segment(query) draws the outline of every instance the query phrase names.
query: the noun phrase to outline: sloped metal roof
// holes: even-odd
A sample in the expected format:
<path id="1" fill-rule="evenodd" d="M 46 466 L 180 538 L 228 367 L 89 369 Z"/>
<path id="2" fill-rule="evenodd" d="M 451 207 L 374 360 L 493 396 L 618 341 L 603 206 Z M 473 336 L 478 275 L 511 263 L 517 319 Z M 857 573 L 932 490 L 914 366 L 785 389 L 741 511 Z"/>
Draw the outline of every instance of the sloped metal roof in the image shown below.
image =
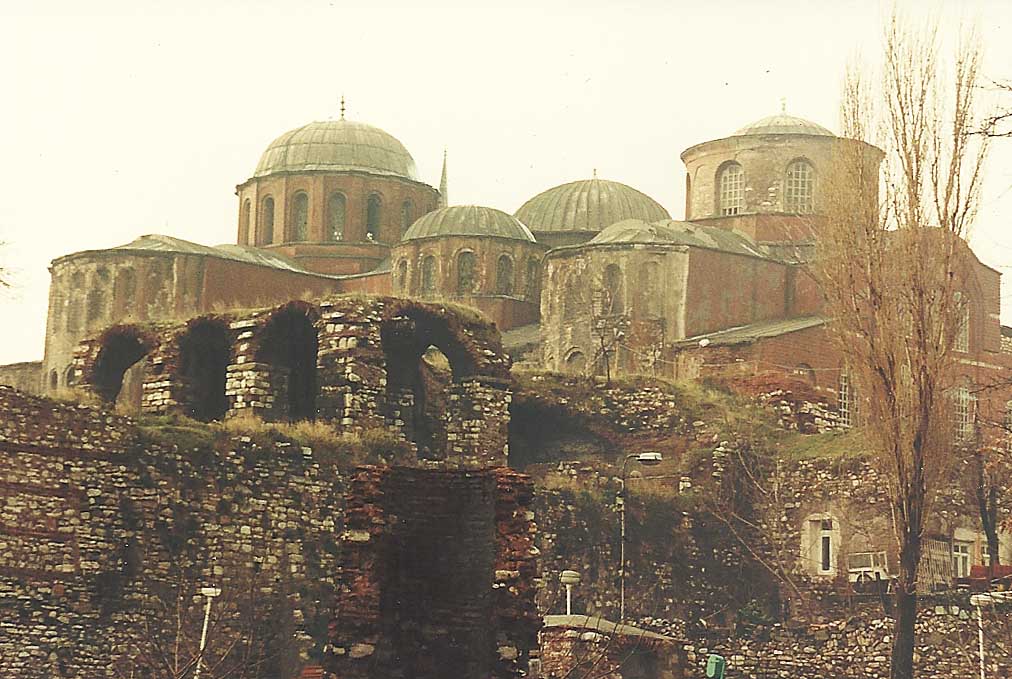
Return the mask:
<path id="1" fill-rule="evenodd" d="M 797 318 L 771 320 L 722 330 L 695 336 L 676 342 L 676 346 L 696 345 L 703 340 L 708 340 L 708 345 L 735 345 L 752 343 L 758 340 L 779 336 L 824 325 L 829 321 L 824 316 L 806 316 Z"/>
<path id="2" fill-rule="evenodd" d="M 595 631 L 607 634 L 616 634 L 626 636 L 675 642 L 676 638 L 660 634 L 632 625 L 616 623 L 597 616 L 572 614 L 568 615 L 544 615 L 544 626 L 550 628 L 563 628 Z"/>
<path id="3" fill-rule="evenodd" d="M 668 244 L 683 245 L 722 251 L 735 254 L 765 258 L 769 257 L 761 248 L 743 234 L 723 228 L 682 221 L 668 220 L 650 223 L 637 219 L 628 219 L 611 225 L 592 239 L 590 244 L 625 243 Z"/>
<path id="4" fill-rule="evenodd" d="M 221 245 L 212 247 L 160 234 L 149 234 L 138 237 L 135 241 L 109 249 L 115 251 L 149 251 L 200 255 L 240 261 L 261 266 L 326 277 L 321 274 L 305 270 L 289 259 L 279 254 L 251 247 L 232 244 Z"/>
<path id="5" fill-rule="evenodd" d="M 576 181 L 551 188 L 535 196 L 526 202 L 516 211 L 515 216 L 535 231 L 591 231 L 598 232 L 615 223 L 625 219 L 636 218 L 648 221 L 670 219 L 670 215 L 662 206 L 649 196 L 627 185 L 617 182 L 595 178 L 588 180 Z"/>
<path id="6" fill-rule="evenodd" d="M 383 130 L 363 123 L 342 119 L 337 120 L 316 121 L 285 133 L 272 142 L 262 155 L 253 176 L 260 177 L 281 172 L 330 171 L 359 171 L 380 175 L 397 176 L 419 181 L 414 159 L 401 142 Z"/>
<path id="7" fill-rule="evenodd" d="M 417 220 L 404 234 L 401 241 L 406 241 L 439 236 L 481 236 L 507 238 L 535 242 L 535 238 L 529 229 L 517 218 L 494 208 L 469 205 L 461 205 L 442 208 L 426 214 Z"/>

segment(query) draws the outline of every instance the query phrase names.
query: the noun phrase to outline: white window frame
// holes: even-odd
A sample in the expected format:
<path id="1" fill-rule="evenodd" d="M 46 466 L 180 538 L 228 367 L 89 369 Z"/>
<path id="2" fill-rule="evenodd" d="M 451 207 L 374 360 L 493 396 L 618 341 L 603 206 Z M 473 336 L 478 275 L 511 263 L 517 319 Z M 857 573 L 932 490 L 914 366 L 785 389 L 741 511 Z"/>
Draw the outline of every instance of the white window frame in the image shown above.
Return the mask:
<path id="1" fill-rule="evenodd" d="M 954 429 L 955 439 L 960 442 L 968 442 L 973 433 L 974 414 L 976 398 L 970 393 L 969 388 L 964 386 L 956 388 L 954 399 Z"/>
<path id="2" fill-rule="evenodd" d="M 850 427 L 853 423 L 852 390 L 850 376 L 846 370 L 841 370 L 839 375 L 838 392 L 838 402 L 837 406 L 839 421 L 842 426 Z"/>
<path id="3" fill-rule="evenodd" d="M 963 541 L 953 541 L 952 548 L 953 578 L 967 578 L 970 574 L 972 547 L 972 543 Z"/>
<path id="4" fill-rule="evenodd" d="M 802 214 L 811 214 L 814 210 L 814 167 L 806 160 L 799 159 L 790 163 L 787 169 L 786 175 L 784 201 L 786 212 Z"/>
<path id="5" fill-rule="evenodd" d="M 955 351 L 968 354 L 970 346 L 970 310 L 968 306 L 964 306 L 962 310 L 958 327 L 953 347 Z"/>
<path id="6" fill-rule="evenodd" d="M 719 212 L 721 216 L 732 216 L 741 214 L 744 201 L 744 170 L 740 164 L 735 162 L 724 165 L 720 171 L 719 182 Z"/>

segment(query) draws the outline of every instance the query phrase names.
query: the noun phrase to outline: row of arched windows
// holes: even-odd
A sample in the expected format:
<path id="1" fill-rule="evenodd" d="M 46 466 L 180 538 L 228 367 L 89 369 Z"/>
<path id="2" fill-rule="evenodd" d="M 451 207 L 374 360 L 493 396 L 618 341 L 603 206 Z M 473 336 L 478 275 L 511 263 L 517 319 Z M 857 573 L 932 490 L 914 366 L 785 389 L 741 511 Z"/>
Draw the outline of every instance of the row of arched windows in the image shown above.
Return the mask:
<path id="1" fill-rule="evenodd" d="M 814 169 L 811 163 L 803 159 L 795 159 L 788 164 L 785 175 L 783 208 L 785 212 L 803 214 L 811 213 L 814 209 Z M 739 163 L 733 161 L 722 164 L 718 171 L 718 214 L 722 216 L 731 216 L 741 214 L 745 207 L 745 184 L 743 167 Z"/>
<path id="2" fill-rule="evenodd" d="M 298 191 L 292 195 L 288 222 L 288 232 L 284 239 L 287 242 L 300 242 L 309 240 L 309 216 L 310 212 L 309 197 L 305 191 Z M 332 192 L 328 198 L 325 219 L 324 242 L 334 242 L 344 240 L 347 217 L 347 198 L 342 192 Z M 268 245 L 274 242 L 274 233 L 276 221 L 274 197 L 269 195 L 262 198 L 259 212 L 257 236 L 254 241 L 258 245 Z M 365 208 L 366 240 L 378 242 L 383 215 L 383 199 L 378 193 L 368 195 Z M 401 206 L 401 235 L 405 232 L 414 221 L 415 209 L 412 200 L 404 200 Z M 251 223 L 251 199 L 245 199 L 242 206 L 241 215 L 244 233 L 249 235 Z"/>
<path id="3" fill-rule="evenodd" d="M 436 294 L 438 290 L 438 261 L 434 255 L 429 254 L 422 257 L 419 267 L 419 274 L 414 286 L 410 285 L 407 259 L 400 260 L 397 265 L 395 284 L 400 291 L 408 292 L 410 286 L 423 296 Z M 473 251 L 463 250 L 456 257 L 456 276 L 454 293 L 459 296 L 471 295 L 479 291 L 481 281 L 477 257 Z M 496 261 L 493 295 L 514 296 L 517 290 L 514 258 L 507 254 L 501 254 Z M 524 296 L 532 302 L 538 298 L 541 270 L 540 262 L 536 257 L 527 259 Z"/>

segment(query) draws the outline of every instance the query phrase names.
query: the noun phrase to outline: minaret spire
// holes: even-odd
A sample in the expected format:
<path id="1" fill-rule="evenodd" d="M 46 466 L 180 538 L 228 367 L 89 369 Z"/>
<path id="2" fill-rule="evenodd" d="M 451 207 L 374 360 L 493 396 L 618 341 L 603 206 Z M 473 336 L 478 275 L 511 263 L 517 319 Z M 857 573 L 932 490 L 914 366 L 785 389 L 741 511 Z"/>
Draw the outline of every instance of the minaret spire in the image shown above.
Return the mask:
<path id="1" fill-rule="evenodd" d="M 447 168 L 447 150 L 444 146 L 444 153 L 439 193 L 440 193 L 439 200 L 439 207 L 448 207 L 448 191 Z"/>

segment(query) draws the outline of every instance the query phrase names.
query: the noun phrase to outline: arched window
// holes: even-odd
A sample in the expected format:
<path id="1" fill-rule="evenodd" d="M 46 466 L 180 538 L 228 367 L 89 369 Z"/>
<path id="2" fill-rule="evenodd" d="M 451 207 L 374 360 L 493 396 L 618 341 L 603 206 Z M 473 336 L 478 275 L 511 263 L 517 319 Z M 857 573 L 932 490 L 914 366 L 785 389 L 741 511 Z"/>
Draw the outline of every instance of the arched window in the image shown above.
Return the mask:
<path id="1" fill-rule="evenodd" d="M 274 199 L 269 196 L 262 201 L 260 215 L 260 245 L 269 245 L 273 243 L 274 233 Z"/>
<path id="2" fill-rule="evenodd" d="M 401 210 L 401 236 L 405 233 L 414 221 L 414 207 L 411 200 L 406 200 L 402 203 Z"/>
<path id="3" fill-rule="evenodd" d="M 584 301 L 582 282 L 577 274 L 570 274 L 566 280 L 563 299 L 563 320 L 573 320 L 586 311 L 583 307 Z"/>
<path id="4" fill-rule="evenodd" d="M 71 283 L 67 302 L 66 329 L 68 333 L 75 333 L 80 330 L 81 322 L 81 297 L 84 293 L 85 289 L 85 278 L 83 272 L 77 271 L 71 275 L 70 283 Z"/>
<path id="5" fill-rule="evenodd" d="M 293 196 L 291 211 L 291 240 L 298 242 L 306 241 L 308 237 L 309 203 L 308 195 L 304 192 L 300 191 Z"/>
<path id="6" fill-rule="evenodd" d="M 496 294 L 509 296 L 513 294 L 514 284 L 514 272 L 513 261 L 509 256 L 504 254 L 499 257 L 496 268 Z"/>
<path id="7" fill-rule="evenodd" d="M 395 279 L 395 288 L 402 293 L 406 293 L 408 289 L 408 263 L 406 259 L 401 259 L 397 265 Z"/>
<path id="8" fill-rule="evenodd" d="M 422 260 L 421 269 L 421 291 L 423 295 L 429 295 L 435 292 L 436 284 L 436 260 L 434 256 L 430 255 L 426 255 Z"/>
<path id="9" fill-rule="evenodd" d="M 134 269 L 129 267 L 120 270 L 117 274 L 115 298 L 120 301 L 124 313 L 129 314 L 133 311 L 134 307 L 137 289 L 137 278 Z"/>
<path id="10" fill-rule="evenodd" d="M 50 391 L 55 391 L 58 387 L 58 374 L 56 370 L 52 369 L 49 376 L 49 387 Z"/>
<path id="11" fill-rule="evenodd" d="M 104 318 L 106 314 L 107 289 L 110 281 L 110 273 L 105 267 L 101 267 L 96 270 L 90 289 L 87 294 L 87 302 L 86 317 L 89 324 L 94 323 Z"/>
<path id="12" fill-rule="evenodd" d="M 346 201 L 345 197 L 342 193 L 336 192 L 331 194 L 328 200 L 327 219 L 327 227 L 326 240 L 333 242 L 342 240 L 344 235 L 344 231 L 346 215 Z"/>
<path id="13" fill-rule="evenodd" d="M 964 353 L 969 352 L 970 344 L 970 309 L 965 304 L 960 313 L 960 318 L 953 347 L 955 351 Z"/>
<path id="14" fill-rule="evenodd" d="M 465 251 L 459 254 L 457 258 L 457 293 L 460 295 L 472 294 L 475 290 L 477 281 L 477 265 L 476 258 L 473 252 Z"/>
<path id="15" fill-rule="evenodd" d="M 622 272 L 620 267 L 616 264 L 609 264 L 604 271 L 603 283 L 602 310 L 603 315 L 617 315 L 624 313 L 624 307 L 622 277 Z"/>
<path id="16" fill-rule="evenodd" d="M 744 175 L 742 167 L 737 163 L 731 162 L 722 166 L 719 172 L 719 214 L 722 216 L 737 215 L 742 212 L 744 200 Z"/>
<path id="17" fill-rule="evenodd" d="M 582 374 L 586 369 L 586 357 L 583 352 L 577 349 L 573 349 L 568 355 L 565 360 L 565 365 L 564 369 L 566 373 Z"/>
<path id="18" fill-rule="evenodd" d="M 527 260 L 526 273 L 526 299 L 529 301 L 537 301 L 539 297 L 541 267 L 537 258 L 532 257 Z"/>
<path id="19" fill-rule="evenodd" d="M 787 168 L 785 188 L 785 212 L 807 214 L 813 211 L 814 170 L 811 164 L 804 160 L 795 160 Z"/>
<path id="20" fill-rule="evenodd" d="M 378 241 L 381 221 L 381 199 L 379 195 L 375 194 L 371 194 L 367 199 L 366 214 L 366 238 L 370 241 Z"/>
<path id="21" fill-rule="evenodd" d="M 243 244 L 250 244 L 250 230 L 251 208 L 251 203 L 248 198 L 243 201 L 240 216 L 240 230 L 239 241 Z"/>

